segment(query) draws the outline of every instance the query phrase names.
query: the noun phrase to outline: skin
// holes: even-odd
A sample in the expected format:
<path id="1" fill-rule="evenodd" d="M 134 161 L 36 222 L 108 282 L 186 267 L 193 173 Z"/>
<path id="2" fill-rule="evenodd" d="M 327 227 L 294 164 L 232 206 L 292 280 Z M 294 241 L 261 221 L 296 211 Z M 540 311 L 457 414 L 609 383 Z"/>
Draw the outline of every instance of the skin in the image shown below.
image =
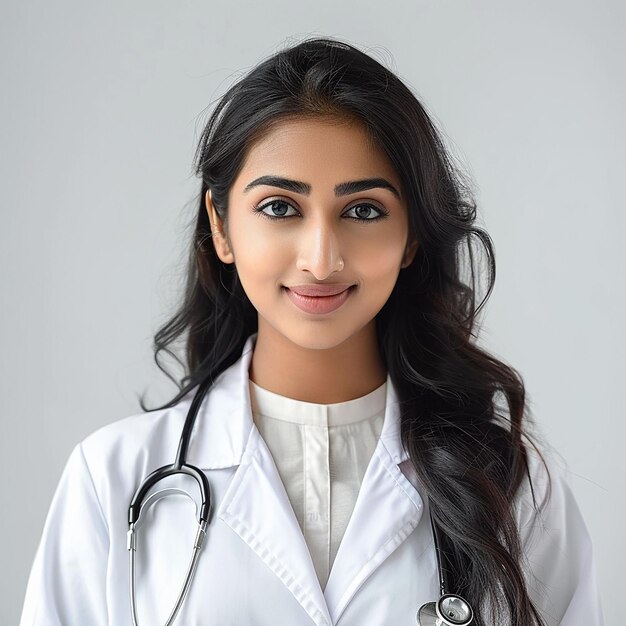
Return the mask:
<path id="1" fill-rule="evenodd" d="M 387 372 L 377 347 L 375 318 L 394 288 L 399 272 L 413 261 L 419 243 L 415 240 L 408 243 L 408 217 L 399 177 L 383 151 L 371 145 L 363 128 L 354 122 L 321 118 L 301 118 L 281 122 L 249 148 L 243 167 L 229 192 L 228 219 L 223 224 L 214 208 L 208 191 L 205 200 L 217 255 L 226 264 L 234 263 L 244 290 L 258 312 L 258 335 L 249 371 L 250 379 L 261 387 L 281 395 L 303 401 L 327 404 L 347 401 L 368 394 L 386 381 Z M 288 297 L 283 287 L 309 283 L 344 283 L 357 285 L 345 303 L 331 314 L 312 315 L 299 310 Z M 334 188 L 338 183 L 382 176 L 400 192 L 400 199 L 387 189 L 377 187 L 337 198 Z M 276 175 L 310 184 L 309 195 L 266 184 L 243 190 L 250 182 L 264 175 Z M 390 214 L 374 222 L 379 206 Z M 252 209 L 263 208 L 263 213 L 281 218 L 269 219 Z"/>

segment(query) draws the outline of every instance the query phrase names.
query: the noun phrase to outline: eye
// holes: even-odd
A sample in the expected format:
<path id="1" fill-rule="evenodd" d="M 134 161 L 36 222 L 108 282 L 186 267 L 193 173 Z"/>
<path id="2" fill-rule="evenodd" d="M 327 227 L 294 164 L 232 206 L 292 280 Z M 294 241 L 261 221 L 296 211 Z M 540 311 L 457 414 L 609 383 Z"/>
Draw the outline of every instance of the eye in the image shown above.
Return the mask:
<path id="1" fill-rule="evenodd" d="M 387 216 L 388 212 L 371 204 L 363 203 L 364 204 L 353 205 L 344 215 L 351 211 L 356 210 L 357 217 L 348 216 L 352 219 L 356 219 L 358 221 L 375 221 L 383 218 Z M 378 215 L 372 215 L 372 209 L 378 212 Z"/>
<path id="2" fill-rule="evenodd" d="M 273 200 L 265 204 L 254 208 L 254 211 L 270 219 L 279 219 L 285 217 L 291 217 L 291 215 L 286 215 L 285 207 L 290 207 L 293 209 L 292 205 L 282 200 Z M 270 209 L 274 214 L 266 213 L 265 209 Z M 280 207 L 277 214 L 274 211 L 276 207 Z"/>

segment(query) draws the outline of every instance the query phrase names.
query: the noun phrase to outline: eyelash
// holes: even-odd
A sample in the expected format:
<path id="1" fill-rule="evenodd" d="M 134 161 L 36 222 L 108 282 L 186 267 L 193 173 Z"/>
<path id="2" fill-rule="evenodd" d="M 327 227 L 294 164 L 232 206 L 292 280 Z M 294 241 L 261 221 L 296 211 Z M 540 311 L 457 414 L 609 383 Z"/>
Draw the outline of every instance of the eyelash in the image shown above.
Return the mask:
<path id="1" fill-rule="evenodd" d="M 295 216 L 294 215 L 278 216 L 273 216 L 263 212 L 264 209 L 275 204 L 285 204 L 295 209 L 292 204 L 284 200 L 278 199 L 270 201 L 258 206 L 253 206 L 253 211 L 270 220 L 284 220 Z M 359 218 L 350 216 L 348 219 L 359 222 L 375 222 L 385 218 L 389 215 L 389 212 L 381 208 L 370 203 L 360 203 L 352 206 L 348 211 L 349 211 L 357 207 L 365 206 L 373 208 L 381 214 L 373 218 Z"/>

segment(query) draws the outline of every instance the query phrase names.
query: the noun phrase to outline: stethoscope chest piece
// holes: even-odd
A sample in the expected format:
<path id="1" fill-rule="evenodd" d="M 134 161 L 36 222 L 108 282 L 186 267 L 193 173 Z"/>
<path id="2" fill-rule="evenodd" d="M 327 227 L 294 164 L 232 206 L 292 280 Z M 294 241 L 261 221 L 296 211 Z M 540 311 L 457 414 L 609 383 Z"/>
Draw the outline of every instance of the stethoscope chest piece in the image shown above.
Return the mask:
<path id="1" fill-rule="evenodd" d="M 468 602 L 458 595 L 452 594 L 443 594 L 437 602 L 430 602 L 423 605 L 420 608 L 417 615 L 417 623 L 420 626 L 468 626 L 473 621 L 473 612 Z"/>

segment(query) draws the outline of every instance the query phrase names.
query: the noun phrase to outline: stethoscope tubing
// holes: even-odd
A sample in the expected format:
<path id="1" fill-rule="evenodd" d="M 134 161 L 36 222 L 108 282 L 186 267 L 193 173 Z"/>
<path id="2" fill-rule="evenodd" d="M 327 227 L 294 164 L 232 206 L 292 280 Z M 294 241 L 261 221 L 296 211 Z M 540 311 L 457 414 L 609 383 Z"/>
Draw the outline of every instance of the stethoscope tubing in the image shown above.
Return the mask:
<path id="1" fill-rule="evenodd" d="M 182 587 L 175 604 L 165 624 L 169 626 L 173 623 L 186 597 L 196 570 L 199 556 L 205 541 L 207 527 L 210 522 L 212 503 L 209 481 L 205 473 L 197 467 L 186 463 L 188 444 L 200 405 L 209 387 L 207 384 L 200 384 L 190 406 L 181 435 L 176 458 L 173 464 L 164 466 L 152 472 L 138 487 L 131 501 L 128 512 L 129 528 L 127 538 L 127 546 L 129 553 L 129 588 L 131 603 L 131 614 L 133 626 L 139 626 L 136 598 L 136 565 L 137 535 L 142 510 L 156 494 L 146 499 L 146 495 L 158 482 L 173 475 L 182 474 L 190 476 L 197 482 L 201 496 L 201 504 L 198 519 L 198 529 L 195 539 L 191 558 Z M 169 493 L 174 492 L 185 493 L 177 489 L 164 489 L 161 493 Z"/>
<path id="2" fill-rule="evenodd" d="M 432 515 L 432 505 L 429 500 L 429 514 L 436 555 L 439 583 L 440 598 L 435 602 L 429 602 L 422 605 L 417 614 L 416 618 L 418 626 L 468 626 L 472 623 L 474 615 L 470 604 L 463 598 L 455 594 L 448 593 L 449 584 L 447 567 L 442 563 L 442 549 L 441 532 Z M 458 618 L 451 616 L 450 611 L 443 608 L 451 603 L 459 613 Z"/>

